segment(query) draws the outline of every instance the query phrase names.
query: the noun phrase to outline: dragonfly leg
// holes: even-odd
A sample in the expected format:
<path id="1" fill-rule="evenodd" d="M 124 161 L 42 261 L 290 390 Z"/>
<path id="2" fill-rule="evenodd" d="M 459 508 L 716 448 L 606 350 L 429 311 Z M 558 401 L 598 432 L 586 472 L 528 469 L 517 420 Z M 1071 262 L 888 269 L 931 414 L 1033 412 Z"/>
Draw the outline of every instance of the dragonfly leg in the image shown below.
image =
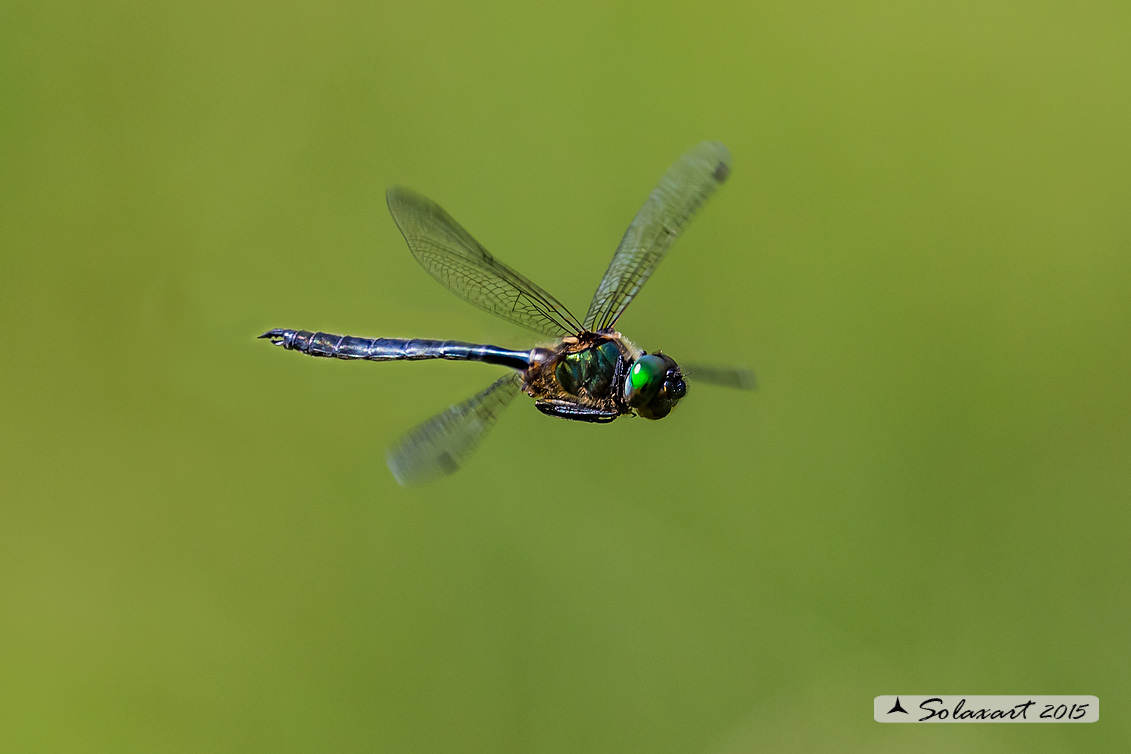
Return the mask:
<path id="1" fill-rule="evenodd" d="M 602 411 L 601 410 L 563 401 L 550 399 L 552 400 L 541 400 L 536 402 L 536 408 L 546 415 L 558 417 L 563 419 L 593 423 L 607 423 L 616 419 L 620 414 L 616 412 Z"/>

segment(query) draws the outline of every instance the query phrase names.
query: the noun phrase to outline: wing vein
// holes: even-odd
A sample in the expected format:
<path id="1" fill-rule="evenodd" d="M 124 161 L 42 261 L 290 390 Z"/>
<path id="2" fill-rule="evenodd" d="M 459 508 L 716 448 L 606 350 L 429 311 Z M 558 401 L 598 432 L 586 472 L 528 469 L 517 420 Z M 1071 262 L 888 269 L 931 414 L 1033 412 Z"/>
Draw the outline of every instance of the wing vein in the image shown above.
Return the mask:
<path id="1" fill-rule="evenodd" d="M 682 157 L 665 173 L 626 231 L 594 296 L 583 323 L 586 329 L 597 331 L 612 327 L 662 260 L 668 249 L 705 202 L 726 179 L 730 171 L 730 154 L 722 143 L 708 141 L 700 144 Z"/>
<path id="2" fill-rule="evenodd" d="M 545 290 L 494 257 L 446 212 L 432 201 L 407 188 L 393 187 L 387 193 L 389 210 L 415 258 L 435 279 L 469 303 L 519 325 L 543 334 L 556 337 L 581 332 L 581 322 L 563 305 Z"/>

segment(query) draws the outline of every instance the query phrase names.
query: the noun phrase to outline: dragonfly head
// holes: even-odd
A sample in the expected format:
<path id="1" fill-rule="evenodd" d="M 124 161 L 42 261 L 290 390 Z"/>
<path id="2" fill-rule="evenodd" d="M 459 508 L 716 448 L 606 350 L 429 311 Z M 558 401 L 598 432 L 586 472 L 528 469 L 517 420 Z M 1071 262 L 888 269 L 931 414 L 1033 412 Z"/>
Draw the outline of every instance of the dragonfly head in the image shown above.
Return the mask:
<path id="1" fill-rule="evenodd" d="M 642 355 L 630 368 L 624 384 L 624 397 L 629 406 L 635 409 L 638 415 L 648 419 L 660 419 L 668 415 L 681 398 L 686 395 L 686 387 L 678 364 L 671 358 L 661 353 Z"/>

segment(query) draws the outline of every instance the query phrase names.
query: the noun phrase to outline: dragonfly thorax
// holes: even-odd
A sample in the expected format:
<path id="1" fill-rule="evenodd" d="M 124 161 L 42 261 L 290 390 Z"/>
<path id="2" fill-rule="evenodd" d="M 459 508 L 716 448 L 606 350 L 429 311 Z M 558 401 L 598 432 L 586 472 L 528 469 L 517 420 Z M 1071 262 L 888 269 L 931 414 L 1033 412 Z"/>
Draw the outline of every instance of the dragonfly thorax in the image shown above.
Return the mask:
<path id="1" fill-rule="evenodd" d="M 538 399 L 540 411 L 568 418 L 584 416 L 586 421 L 608 421 L 619 415 L 635 414 L 648 419 L 659 419 L 667 416 L 687 391 L 680 368 L 672 358 L 661 353 L 648 354 L 611 329 L 600 333 L 590 332 L 564 338 L 552 349 L 537 349 L 542 357 L 534 360 L 526 374 L 525 387 L 527 393 Z"/>
<path id="2" fill-rule="evenodd" d="M 565 354 L 560 358 L 554 371 L 554 375 L 563 390 L 573 396 L 603 396 L 609 394 L 619 370 L 623 370 L 621 353 L 614 342 L 606 341 L 581 351 Z"/>

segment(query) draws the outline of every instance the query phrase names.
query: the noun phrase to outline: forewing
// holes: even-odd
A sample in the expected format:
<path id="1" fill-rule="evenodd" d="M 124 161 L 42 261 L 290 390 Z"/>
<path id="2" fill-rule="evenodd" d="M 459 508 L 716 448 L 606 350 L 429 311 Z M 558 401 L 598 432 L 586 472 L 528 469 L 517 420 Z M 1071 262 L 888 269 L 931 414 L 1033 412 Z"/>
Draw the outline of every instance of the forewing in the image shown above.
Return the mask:
<path id="1" fill-rule="evenodd" d="M 466 301 L 507 320 L 543 334 L 558 337 L 581 332 L 580 323 L 563 305 L 543 289 L 492 256 L 442 208 L 422 195 L 402 187 L 392 187 L 387 192 L 388 207 L 415 258 L 436 279 Z"/>
<path id="2" fill-rule="evenodd" d="M 628 228 L 594 296 L 584 322 L 586 330 L 597 331 L 613 326 L 662 259 L 668 249 L 702 205 L 728 177 L 730 170 L 730 154 L 722 143 L 706 141 L 700 144 L 677 161 L 661 179 Z"/>
<path id="3" fill-rule="evenodd" d="M 683 375 L 694 382 L 712 384 L 719 386 L 745 390 L 755 390 L 756 382 L 753 372 L 748 369 L 737 367 L 725 367 L 688 364 L 684 364 L 682 368 Z"/>
<path id="4" fill-rule="evenodd" d="M 520 391 L 522 380 L 518 373 L 511 373 L 499 379 L 486 389 L 462 403 L 450 407 L 403 435 L 388 451 L 386 457 L 388 467 L 398 482 L 406 486 L 425 482 L 456 471 L 463 465 L 485 435 L 494 425 L 498 417 Z"/>

